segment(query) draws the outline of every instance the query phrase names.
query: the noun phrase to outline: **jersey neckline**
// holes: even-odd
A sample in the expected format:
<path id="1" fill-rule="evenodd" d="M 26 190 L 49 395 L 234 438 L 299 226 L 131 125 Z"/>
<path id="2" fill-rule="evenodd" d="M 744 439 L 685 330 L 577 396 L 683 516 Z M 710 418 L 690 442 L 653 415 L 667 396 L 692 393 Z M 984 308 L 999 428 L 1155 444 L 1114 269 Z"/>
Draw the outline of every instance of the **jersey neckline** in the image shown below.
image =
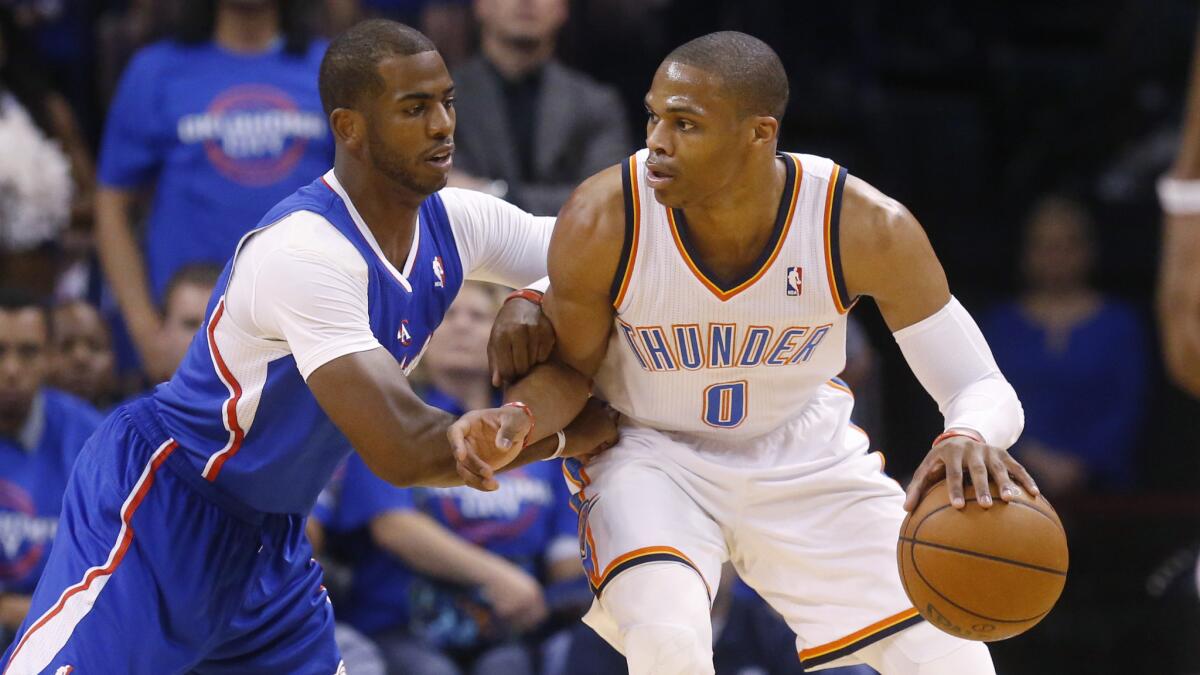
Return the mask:
<path id="1" fill-rule="evenodd" d="M 723 282 L 707 268 L 696 253 L 688 233 L 689 227 L 682 209 L 666 208 L 671 230 L 675 243 L 686 263 L 698 280 L 722 301 L 726 301 L 753 285 L 769 269 L 781 250 L 792 220 L 804 170 L 795 156 L 785 153 L 777 156 L 784 161 L 786 174 L 784 187 L 782 191 L 771 236 L 753 265 L 744 274 L 728 283 Z"/>
<path id="2" fill-rule="evenodd" d="M 333 168 L 323 176 L 323 180 L 326 184 L 345 204 L 353 222 L 361 235 L 381 263 L 404 289 L 411 294 L 412 288 L 408 280 L 416 261 L 420 240 L 421 225 L 419 212 L 403 271 L 397 270 L 381 249 L 377 241 L 336 177 Z"/>

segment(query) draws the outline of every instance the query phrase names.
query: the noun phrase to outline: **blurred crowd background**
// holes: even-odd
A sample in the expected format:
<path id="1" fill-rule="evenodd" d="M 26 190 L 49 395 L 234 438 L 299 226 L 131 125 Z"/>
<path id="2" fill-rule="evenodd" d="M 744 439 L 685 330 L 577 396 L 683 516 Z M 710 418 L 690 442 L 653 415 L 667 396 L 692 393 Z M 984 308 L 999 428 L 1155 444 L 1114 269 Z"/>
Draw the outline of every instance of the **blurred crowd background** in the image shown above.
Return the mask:
<path id="1" fill-rule="evenodd" d="M 216 276 L 242 236 L 271 205 L 331 166 L 333 145 L 317 94 L 317 69 L 328 38 L 365 16 L 387 16 L 417 26 L 437 43 L 457 82 L 455 185 L 493 193 L 539 215 L 553 215 L 576 183 L 641 147 L 642 98 L 659 61 L 672 47 L 708 31 L 732 28 L 755 34 L 779 51 L 792 82 L 780 149 L 829 156 L 909 207 L 925 225 L 958 296 L 977 318 L 1026 408 L 1027 430 L 1013 452 L 1034 474 L 1063 517 L 1072 547 L 1072 571 L 1059 606 L 1035 631 L 992 648 L 1000 673 L 1200 673 L 1200 606 L 1194 573 L 1200 532 L 1200 406 L 1164 379 L 1152 313 L 1161 217 L 1152 186 L 1175 157 L 1198 11 L 1195 0 L 1012 0 L 818 3 L 790 0 L 0 0 L 0 640 L 20 622 L 50 544 L 72 458 L 105 412 L 168 377 L 200 327 Z M 322 556 L 351 673 L 622 673 L 623 662 L 577 622 L 590 597 L 579 567 L 576 527 L 556 465 L 507 473 L 500 493 L 392 488 L 352 457 L 326 491 L 309 525 Z M 845 378 L 857 392 L 856 418 L 887 457 L 888 472 L 904 483 L 941 427 L 936 407 L 911 375 L 869 300 L 855 311 Z M 446 318 L 417 375 L 425 398 L 456 412 L 494 404 L 484 349 L 503 289 L 468 284 Z M 789 632 L 749 589 L 730 578 L 714 610 L 719 675 L 800 673 Z"/>

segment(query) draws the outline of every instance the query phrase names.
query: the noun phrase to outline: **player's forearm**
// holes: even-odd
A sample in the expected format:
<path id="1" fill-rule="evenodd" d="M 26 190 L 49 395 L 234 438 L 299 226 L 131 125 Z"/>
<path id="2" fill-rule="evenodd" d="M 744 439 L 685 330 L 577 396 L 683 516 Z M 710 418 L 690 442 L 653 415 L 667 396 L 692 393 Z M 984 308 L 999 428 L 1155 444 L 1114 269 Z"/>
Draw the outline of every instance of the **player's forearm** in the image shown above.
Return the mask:
<path id="1" fill-rule="evenodd" d="M 534 417 L 535 426 L 527 440 L 530 444 L 546 438 L 567 427 L 582 410 L 590 395 L 591 385 L 589 378 L 557 360 L 553 359 L 535 367 L 523 378 L 505 391 L 505 402 L 519 401 L 528 406 Z"/>
<path id="2" fill-rule="evenodd" d="M 424 410 L 409 410 L 406 417 L 400 417 L 404 422 L 390 439 L 377 438 L 365 453 L 360 447 L 360 453 L 372 471 L 385 480 L 397 486 L 454 486 L 463 484 L 457 473 L 455 459 L 447 439 L 447 430 L 454 420 L 453 416 L 423 404 Z"/>
<path id="3" fill-rule="evenodd" d="M 501 566 L 511 564 L 487 550 L 469 543 L 425 514 L 417 512 L 393 512 L 375 519 L 370 526 L 371 535 L 376 544 L 416 571 L 424 575 L 460 584 L 483 585 Z"/>
<path id="4" fill-rule="evenodd" d="M 153 339 L 159 316 L 152 300 L 147 281 L 144 260 L 132 230 L 128 212 L 133 200 L 130 192 L 101 187 L 96 193 L 96 243 L 100 261 L 106 280 L 113 290 L 123 315 L 139 350 L 144 353 Z"/>

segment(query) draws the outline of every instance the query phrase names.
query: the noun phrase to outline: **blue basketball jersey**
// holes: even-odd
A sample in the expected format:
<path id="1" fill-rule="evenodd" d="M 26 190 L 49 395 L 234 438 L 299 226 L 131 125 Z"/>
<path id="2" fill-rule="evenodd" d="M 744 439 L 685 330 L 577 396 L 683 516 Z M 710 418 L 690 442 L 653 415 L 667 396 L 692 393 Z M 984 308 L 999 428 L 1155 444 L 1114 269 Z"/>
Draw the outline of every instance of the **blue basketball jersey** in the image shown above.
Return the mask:
<path id="1" fill-rule="evenodd" d="M 225 314 L 225 292 L 237 257 L 236 253 L 218 282 L 208 309 L 208 318 L 172 379 L 158 388 L 153 396 L 164 428 L 179 444 L 179 450 L 205 479 L 253 509 L 269 513 L 307 514 L 337 465 L 351 450 L 350 443 L 321 409 L 289 353 L 262 364 L 261 354 L 247 354 L 220 337 Z M 377 340 L 407 370 L 411 370 L 463 282 L 463 269 L 445 207 L 438 193 L 431 196 L 420 206 L 413 261 L 406 276 L 400 276 L 373 246 L 368 232 L 332 185 L 337 181 L 330 172 L 276 205 L 238 247 L 267 227 L 288 227 L 285 217 L 303 210 L 321 216 L 354 245 L 368 265 L 369 327 Z"/>

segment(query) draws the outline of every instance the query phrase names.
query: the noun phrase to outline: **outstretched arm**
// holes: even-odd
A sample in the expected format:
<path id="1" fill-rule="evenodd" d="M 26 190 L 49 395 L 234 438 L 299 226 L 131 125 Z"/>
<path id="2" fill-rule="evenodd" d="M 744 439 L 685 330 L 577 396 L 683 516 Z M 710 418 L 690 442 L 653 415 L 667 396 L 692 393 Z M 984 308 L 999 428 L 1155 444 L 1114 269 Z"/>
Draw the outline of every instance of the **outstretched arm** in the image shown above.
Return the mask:
<path id="1" fill-rule="evenodd" d="M 953 504 L 959 508 L 965 505 L 962 488 L 964 467 L 975 485 L 986 485 L 990 474 L 1006 502 L 1019 493 L 1010 473 L 1035 495 L 1038 489 L 1026 471 L 1007 452 L 1023 428 L 1023 413 L 1014 390 L 1000 373 L 980 330 L 965 309 L 950 294 L 945 274 L 920 224 L 904 207 L 853 176 L 846 181 L 842 215 L 842 257 L 845 262 L 846 286 L 851 295 L 872 295 L 917 378 L 936 401 L 945 418 L 945 432 L 939 436 L 910 483 L 905 508 L 914 509 L 927 487 L 945 476 Z M 979 503 L 986 508 L 992 504 L 986 490 L 980 492 Z"/>
<path id="2" fill-rule="evenodd" d="M 462 484 L 455 468 L 455 460 L 446 437 L 446 432 L 455 417 L 424 403 L 413 391 L 397 361 L 383 347 L 339 357 L 317 368 L 307 379 L 308 385 L 323 410 L 346 436 L 372 472 L 390 483 L 400 486 L 419 485 L 445 486 Z"/>
<path id="3" fill-rule="evenodd" d="M 620 169 L 615 167 L 592 177 L 577 189 L 560 213 L 550 245 L 549 266 L 551 286 L 543 302 L 543 310 L 553 326 L 557 339 L 551 360 L 537 366 L 506 392 L 506 401 L 523 403 L 532 415 L 523 418 L 511 412 L 512 425 L 499 428 L 494 441 L 496 448 L 505 449 L 521 440 L 535 442 L 565 427 L 583 409 L 590 393 L 592 376 L 597 372 L 606 350 L 614 311 L 608 294 L 617 268 L 624 236 L 624 207 L 622 199 Z M 492 443 L 479 427 L 473 430 L 462 428 L 457 433 L 456 448 L 478 450 L 475 443 Z M 480 482 L 491 481 L 491 475 L 481 466 L 478 475 Z M 525 438 L 529 422 L 533 423 L 531 435 Z"/>

